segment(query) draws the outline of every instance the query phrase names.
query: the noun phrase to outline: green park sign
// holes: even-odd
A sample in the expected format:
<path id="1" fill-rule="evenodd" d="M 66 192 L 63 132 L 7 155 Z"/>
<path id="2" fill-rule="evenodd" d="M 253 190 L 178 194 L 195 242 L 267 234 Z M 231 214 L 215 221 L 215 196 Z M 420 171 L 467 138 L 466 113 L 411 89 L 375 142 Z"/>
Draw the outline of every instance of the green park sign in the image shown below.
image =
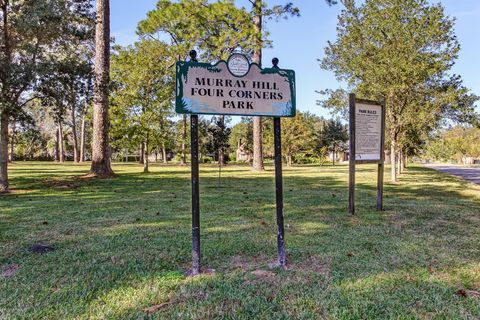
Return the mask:
<path id="1" fill-rule="evenodd" d="M 234 53 L 225 61 L 220 61 L 215 64 L 201 63 L 196 60 L 197 53 L 192 49 L 189 54 L 192 61 L 179 61 L 176 65 L 176 112 L 182 114 L 190 114 L 191 150 L 192 218 L 192 265 L 191 274 L 197 274 L 201 272 L 200 227 L 200 211 L 198 127 L 198 114 L 249 116 L 264 116 L 273 117 L 275 172 L 275 189 L 276 207 L 278 264 L 284 268 L 286 264 L 284 245 L 284 227 L 281 136 L 281 117 L 294 117 L 296 112 L 295 101 L 295 73 L 291 70 L 279 69 L 277 58 L 272 59 L 273 68 L 261 69 L 258 64 L 251 63 L 244 54 Z"/>
<path id="2" fill-rule="evenodd" d="M 295 74 L 293 70 L 289 70 L 277 68 L 260 68 L 258 64 L 249 62 L 248 58 L 242 54 L 233 53 L 226 62 L 222 60 L 215 64 L 195 62 L 178 61 L 176 65 L 176 112 L 184 114 L 213 114 L 251 116 L 291 117 L 295 116 L 296 109 L 295 98 Z"/>

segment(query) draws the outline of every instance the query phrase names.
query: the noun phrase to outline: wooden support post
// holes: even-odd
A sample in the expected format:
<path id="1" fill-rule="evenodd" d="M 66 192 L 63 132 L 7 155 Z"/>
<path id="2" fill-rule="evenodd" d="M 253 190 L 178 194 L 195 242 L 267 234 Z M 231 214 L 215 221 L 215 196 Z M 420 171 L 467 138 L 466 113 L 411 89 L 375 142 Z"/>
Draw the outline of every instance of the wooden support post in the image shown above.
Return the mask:
<path id="1" fill-rule="evenodd" d="M 190 115 L 191 129 L 191 172 L 192 194 L 192 267 L 191 274 L 194 275 L 201 273 L 201 262 L 200 239 L 200 213 L 199 190 L 199 174 L 198 151 L 198 115 Z"/>
<path id="2" fill-rule="evenodd" d="M 277 234 L 278 263 L 279 265 L 283 267 L 286 265 L 284 245 L 284 223 L 283 200 L 283 192 L 282 169 L 282 158 L 281 135 L 281 119 L 278 117 L 274 117 L 274 140 L 275 174 L 276 205 Z"/>
<path id="3" fill-rule="evenodd" d="M 384 175 L 385 152 L 384 148 L 385 142 L 385 123 L 386 103 L 384 99 L 382 102 L 382 113 L 381 136 L 381 147 L 380 162 L 378 165 L 377 191 L 377 211 L 383 211 L 383 197 Z"/>
<path id="4" fill-rule="evenodd" d="M 378 168 L 377 187 L 377 210 L 379 211 L 383 211 L 383 190 L 384 170 L 384 164 L 383 162 L 378 164 Z"/>
<path id="5" fill-rule="evenodd" d="M 350 94 L 349 97 L 349 205 L 348 209 L 349 213 L 353 215 L 355 212 L 355 94 Z"/>

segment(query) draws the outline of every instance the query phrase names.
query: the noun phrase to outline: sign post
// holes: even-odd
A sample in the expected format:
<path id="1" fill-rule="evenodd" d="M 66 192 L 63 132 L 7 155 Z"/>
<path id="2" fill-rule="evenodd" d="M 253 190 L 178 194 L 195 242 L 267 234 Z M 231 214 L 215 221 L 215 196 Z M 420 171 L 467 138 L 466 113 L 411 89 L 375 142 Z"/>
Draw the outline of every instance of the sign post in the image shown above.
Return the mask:
<path id="1" fill-rule="evenodd" d="M 276 200 L 276 209 L 277 231 L 278 264 L 281 266 L 285 266 L 284 235 L 284 223 L 283 200 L 283 189 L 282 166 L 281 139 L 281 119 L 278 117 L 274 117 L 274 147 L 275 169 L 275 178 Z"/>
<path id="2" fill-rule="evenodd" d="M 199 176 L 198 147 L 198 115 L 190 115 L 191 125 L 190 127 L 191 131 L 191 173 L 192 195 L 192 274 L 199 274 L 201 271 L 200 267 L 201 265 L 200 242 L 200 214 L 199 191 Z"/>
<path id="3" fill-rule="evenodd" d="M 196 58 L 196 53 L 193 49 L 190 53 L 190 61 L 179 61 L 176 65 L 176 113 L 191 114 L 191 152 L 192 208 L 192 275 L 201 273 L 200 219 L 199 184 L 198 145 L 198 114 L 256 116 L 273 116 L 274 126 L 276 212 L 277 230 L 278 264 L 285 267 L 283 196 L 282 167 L 281 138 L 281 117 L 294 117 L 296 112 L 295 93 L 295 74 L 293 70 L 279 69 L 277 57 L 272 60 L 273 67 L 263 69 L 258 65 L 249 61 L 247 57 L 242 54 L 236 53 L 232 54 L 227 61 L 220 61 L 213 65 L 208 63 L 199 63 Z"/>
<path id="4" fill-rule="evenodd" d="M 356 164 L 375 163 L 378 165 L 377 172 L 377 210 L 383 210 L 383 186 L 384 164 L 385 157 L 384 153 L 385 135 L 385 102 L 378 102 L 369 100 L 357 99 L 354 94 L 350 94 L 349 99 L 349 138 L 350 142 L 349 151 L 349 205 L 348 209 L 350 214 L 355 214 L 355 170 Z"/>

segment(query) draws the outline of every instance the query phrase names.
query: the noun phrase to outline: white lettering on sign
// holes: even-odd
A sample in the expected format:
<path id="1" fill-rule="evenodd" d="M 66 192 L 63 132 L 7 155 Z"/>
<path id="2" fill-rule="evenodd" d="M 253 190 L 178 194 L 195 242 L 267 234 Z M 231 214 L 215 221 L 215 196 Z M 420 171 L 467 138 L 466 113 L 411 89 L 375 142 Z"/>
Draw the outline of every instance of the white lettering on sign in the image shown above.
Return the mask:
<path id="1" fill-rule="evenodd" d="M 381 156 L 382 120 L 382 105 L 374 105 L 358 103 L 355 106 L 355 160 L 381 160 Z"/>

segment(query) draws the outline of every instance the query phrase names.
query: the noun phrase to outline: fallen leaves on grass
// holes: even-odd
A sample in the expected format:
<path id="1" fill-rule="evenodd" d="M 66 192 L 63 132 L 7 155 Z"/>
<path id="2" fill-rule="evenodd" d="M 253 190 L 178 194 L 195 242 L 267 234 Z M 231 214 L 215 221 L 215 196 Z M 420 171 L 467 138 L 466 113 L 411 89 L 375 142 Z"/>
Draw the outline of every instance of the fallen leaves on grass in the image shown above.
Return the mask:
<path id="1" fill-rule="evenodd" d="M 260 270 L 255 270 L 251 272 L 251 274 L 261 278 L 265 278 L 274 277 L 275 275 L 275 273 L 270 271 L 262 270 L 258 269 Z"/>
<path id="2" fill-rule="evenodd" d="M 1 275 L 6 278 L 14 276 L 20 268 L 21 267 L 17 264 L 10 264 L 12 265 L 7 265 L 2 271 Z"/>
<path id="3" fill-rule="evenodd" d="M 238 255 L 232 257 L 231 261 L 228 262 L 227 267 L 227 268 L 231 270 L 240 269 L 244 271 L 246 271 L 251 268 L 257 268 L 267 259 L 266 257 L 262 255 L 256 256 L 250 257 L 252 256 L 246 256 Z"/>
<path id="4" fill-rule="evenodd" d="M 111 259 L 112 264 L 117 265 L 122 265 L 124 264 L 124 260 L 123 259 L 116 256 L 112 256 Z"/>
<path id="5" fill-rule="evenodd" d="M 144 312 L 151 314 L 157 312 L 161 309 L 166 307 L 167 306 L 171 304 L 171 302 L 166 302 L 156 305 L 143 309 Z"/>

